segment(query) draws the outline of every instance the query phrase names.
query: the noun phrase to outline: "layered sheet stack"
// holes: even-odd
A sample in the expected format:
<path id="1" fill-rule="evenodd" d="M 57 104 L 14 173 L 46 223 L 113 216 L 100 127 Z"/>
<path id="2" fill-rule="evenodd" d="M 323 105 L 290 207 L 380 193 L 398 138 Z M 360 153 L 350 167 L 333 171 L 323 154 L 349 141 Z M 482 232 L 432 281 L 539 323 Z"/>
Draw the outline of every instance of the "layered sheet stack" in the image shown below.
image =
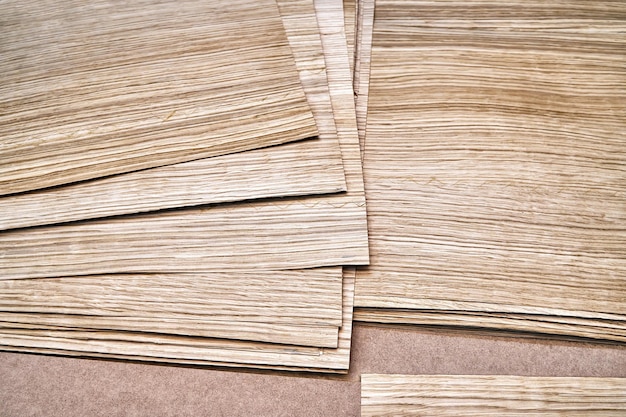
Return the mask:
<path id="1" fill-rule="evenodd" d="M 190 364 L 336 372 L 348 370 L 352 319 L 370 322 L 475 328 L 615 342 L 626 342 L 626 9 L 623 2 L 527 2 L 380 0 L 296 0 L 172 1 L 39 3 L 32 8 L 12 0 L 0 5 L 3 18 L 0 70 L 0 349 Z"/>
<path id="2" fill-rule="evenodd" d="M 626 49 L 626 6 L 625 2 L 496 1 L 432 2 L 413 0 L 377 0 L 373 17 L 373 2 L 365 0 L 365 17 L 357 34 L 357 68 L 372 64 L 369 83 L 355 83 L 369 98 L 364 139 L 364 168 L 370 237 L 371 266 L 357 271 L 355 319 L 365 321 L 495 329 L 626 342 Z"/>
<path id="3" fill-rule="evenodd" d="M 348 369 L 355 267 L 369 262 L 363 181 L 342 0 L 265 0 L 146 2 L 39 2 L 35 7 L 15 1 L 3 2 L 0 101 L 0 346 L 10 350 L 214 365 L 341 371 Z"/>

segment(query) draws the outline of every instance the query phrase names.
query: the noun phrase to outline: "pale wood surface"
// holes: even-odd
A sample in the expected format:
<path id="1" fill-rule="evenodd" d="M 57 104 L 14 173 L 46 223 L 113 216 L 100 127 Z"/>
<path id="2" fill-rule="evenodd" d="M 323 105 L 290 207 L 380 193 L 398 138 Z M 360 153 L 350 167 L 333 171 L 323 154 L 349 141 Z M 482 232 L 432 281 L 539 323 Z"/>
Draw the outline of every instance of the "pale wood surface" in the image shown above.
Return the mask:
<path id="1" fill-rule="evenodd" d="M 371 53 L 373 29 L 375 5 L 375 0 L 358 0 L 358 9 L 356 35 L 355 58 L 355 67 L 353 85 L 355 93 L 355 102 L 359 139 L 362 155 L 364 151 L 369 91 L 369 83 L 371 59 Z"/>
<path id="2" fill-rule="evenodd" d="M 201 2 L 194 0 L 159 2 L 144 0 L 139 2 L 62 2 L 43 1 L 34 5 L 13 1 L 2 3 L 3 27 L 1 57 L 3 77 L 0 86 L 0 105 L 4 110 L 0 120 L 0 195 L 36 189 L 108 175 L 268 146 L 314 136 L 318 133 L 301 87 L 276 4 L 273 0 L 252 1 L 244 0 Z"/>
<path id="3" fill-rule="evenodd" d="M 492 312 L 470 312 L 438 310 L 434 311 L 424 310 L 369 308 L 358 308 L 354 314 L 354 319 L 358 321 L 391 324 L 407 324 L 433 326 L 452 326 L 468 328 L 478 332 L 487 331 L 492 336 L 494 331 L 503 332 L 514 336 L 568 339 L 588 339 L 597 342 L 626 342 L 626 322 L 623 318 L 611 320 L 605 319 L 591 319 L 575 317 L 568 317 L 534 314 L 519 314 Z"/>
<path id="4" fill-rule="evenodd" d="M 240 200 L 331 193 L 345 191 L 345 179 L 338 147 L 327 141 L 311 140 L 262 149 L 177 164 L 130 173 L 29 193 L 8 196 L 0 199 L 0 230 L 50 224 L 171 208 L 239 201 Z"/>
<path id="5" fill-rule="evenodd" d="M 505 6 L 495 2 L 445 3 L 400 2 L 381 0 L 376 3 L 366 143 L 364 160 L 372 254 L 371 267 L 357 272 L 356 307 L 485 311 L 600 318 L 626 314 L 626 169 L 626 72 L 624 3 L 605 2 L 581 3 L 541 2 L 514 2 Z"/>
<path id="6" fill-rule="evenodd" d="M 357 0 L 343 0 L 344 24 L 344 30 L 346 38 L 351 73 L 354 73 L 355 54 L 356 30 Z"/>
<path id="7" fill-rule="evenodd" d="M 0 283 L 0 311 L 20 313 L 52 313 L 109 316 L 165 317 L 190 319 L 196 316 L 222 321 L 234 320 L 299 324 L 324 324 L 341 325 L 341 266 L 308 270 L 280 271 L 239 271 L 237 278 L 227 273 L 163 275 L 108 275 L 27 280 L 5 280 Z"/>
<path id="8" fill-rule="evenodd" d="M 339 327 L 327 325 L 296 325 L 280 323 L 247 322 L 243 320 L 223 321 L 199 318 L 186 319 L 182 318 L 148 318 L 132 316 L 122 317 L 91 316 L 58 314 L 12 314 L 0 312 L 0 322 L 3 327 L 18 329 L 27 333 L 31 330 L 37 332 L 42 330 L 61 331 L 95 331 L 138 332 L 153 332 L 164 335 L 175 335 L 227 339 L 290 345 L 302 345 L 310 347 L 337 348 Z"/>
<path id="9" fill-rule="evenodd" d="M 342 324 L 341 277 L 341 266 L 303 271 L 269 271 L 241 272 L 235 277 L 231 274 L 217 273 L 202 275 L 119 275 L 23 280 L 5 280 L 0 282 L 0 321 L 10 322 L 34 328 L 38 326 L 55 326 L 69 328 L 127 330 L 237 339 L 292 344 L 306 343 L 311 346 L 337 347 L 337 328 Z"/>
<path id="10" fill-rule="evenodd" d="M 365 201 L 362 164 L 356 122 L 356 115 L 352 85 L 352 75 L 350 71 L 344 29 L 343 5 L 340 1 L 338 5 L 333 0 L 314 1 L 318 21 L 322 37 L 322 45 L 324 50 L 333 111 L 340 142 L 349 196 L 359 197 L 363 204 L 363 210 L 365 213 Z M 338 196 L 329 196 L 328 198 L 339 200 Z"/>
<path id="11" fill-rule="evenodd" d="M 0 200 L 0 230 L 149 211 L 177 207 L 230 202 L 250 199 L 332 193 L 346 190 L 341 156 L 328 88 L 323 52 L 317 22 L 311 6 L 306 1 L 280 0 L 278 4 L 288 41 L 293 54 L 300 79 L 319 132 L 319 139 L 287 144 L 280 146 L 198 160 L 78 183 L 52 189 L 6 197 Z"/>
<path id="12" fill-rule="evenodd" d="M 112 333 L 102 332 L 89 333 L 101 335 L 108 344 L 104 344 L 94 350 L 89 341 L 81 340 L 58 341 L 57 345 L 45 342 L 39 343 L 25 337 L 30 331 L 22 331 L 22 335 L 16 335 L 9 337 L 7 333 L 1 338 L 6 349 L 38 351 L 85 356 L 102 356 L 157 361 L 251 367 L 267 367 L 279 369 L 297 369 L 331 372 L 346 372 L 349 363 L 354 275 L 354 269 L 344 267 L 343 310 L 343 324 L 340 330 L 337 349 L 318 349 L 242 342 L 205 339 L 199 344 L 194 340 L 194 347 L 181 347 L 178 342 L 192 339 L 171 337 L 162 339 L 175 346 L 168 349 L 158 350 L 164 346 L 159 344 L 152 350 L 152 345 L 148 344 L 152 353 L 146 356 L 143 349 L 132 344 L 122 343 L 122 354 L 104 353 L 112 345 L 115 352 L 119 346 L 112 341 L 119 337 Z M 317 6 L 323 11 L 319 17 L 324 37 L 325 52 L 328 56 L 329 82 L 337 122 L 344 160 L 348 162 L 346 169 L 349 190 L 348 194 L 363 199 L 363 188 L 360 170 L 360 157 L 358 149 L 358 141 L 345 38 L 342 32 L 335 30 L 342 25 L 341 3 L 334 0 L 322 0 Z M 325 199 L 337 204 L 342 196 L 330 196 Z M 181 348 L 185 355 L 175 354 Z M 79 344 L 80 348 L 76 350 L 72 343 Z M 364 215 L 364 203 L 360 207 Z M 198 354 L 202 355 L 200 359 L 194 359 Z M 73 348 L 63 350 L 63 346 Z M 79 333 L 74 332 L 72 338 Z M 231 275 L 236 278 L 236 272 Z"/>
<path id="13" fill-rule="evenodd" d="M 262 367 L 272 369 L 292 369 L 342 373 L 347 371 L 349 364 L 354 292 L 354 269 L 345 269 L 343 281 L 343 323 L 339 333 L 338 348 L 334 349 L 292 346 L 218 339 L 143 334 L 139 333 L 94 331 L 90 332 L 47 330 L 21 330 L 0 326 L 0 350 L 47 353 L 79 356 L 115 358 L 174 363 L 239 367 Z"/>
<path id="14" fill-rule="evenodd" d="M 431 375 L 395 375 L 363 374 L 361 378 L 361 413 L 362 417 L 387 416 L 482 416 L 488 415 L 507 416 L 623 416 L 626 412 L 626 378 L 570 377 L 481 376 Z"/>
<path id="15" fill-rule="evenodd" d="M 349 264 L 367 264 L 369 257 L 364 237 L 365 219 L 360 218 L 364 208 L 359 198 L 336 201 L 312 198 L 298 200 L 274 201 L 157 213 L 63 225 L 8 231 L 0 234 L 0 279 L 55 277 L 109 273 L 169 273 L 219 271 L 250 269 L 292 269 Z"/>
<path id="16" fill-rule="evenodd" d="M 331 101 L 341 149 L 348 192 L 344 194 L 304 198 L 296 200 L 257 202 L 134 216 L 58 226 L 10 231 L 0 235 L 0 279 L 66 276 L 120 272 L 169 273 L 211 271 L 253 268 L 272 269 L 293 269 L 337 265 L 356 265 L 369 263 L 365 201 L 354 105 L 343 25 L 342 7 L 322 3 L 316 6 L 325 55 Z"/>

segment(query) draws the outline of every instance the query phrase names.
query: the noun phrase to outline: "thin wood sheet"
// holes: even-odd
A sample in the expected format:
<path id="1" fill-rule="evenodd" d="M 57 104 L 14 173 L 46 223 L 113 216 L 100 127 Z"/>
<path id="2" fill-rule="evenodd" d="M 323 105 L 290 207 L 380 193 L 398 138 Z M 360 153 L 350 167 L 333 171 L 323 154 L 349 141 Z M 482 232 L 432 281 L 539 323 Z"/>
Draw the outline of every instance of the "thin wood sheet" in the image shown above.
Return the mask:
<path id="1" fill-rule="evenodd" d="M 263 201 L 149 214 L 71 224 L 10 231 L 0 234 L 0 279 L 71 276 L 108 273 L 168 273 L 222 271 L 253 268 L 270 269 L 294 269 L 338 265 L 360 265 L 369 263 L 366 216 L 361 164 L 351 83 L 343 25 L 342 4 L 336 5 L 321 3 L 317 10 L 325 56 L 332 107 L 341 148 L 348 192 L 343 194 L 277 201 Z"/>
<path id="2" fill-rule="evenodd" d="M 331 372 L 346 372 L 349 364 L 354 278 L 354 268 L 343 268 L 343 325 L 339 331 L 338 349 L 308 349 L 299 347 L 217 340 L 214 344 L 211 339 L 202 339 L 205 344 L 201 350 L 183 349 L 184 355 L 178 354 L 178 347 L 168 347 L 163 351 L 146 355 L 142 348 L 135 349 L 128 345 L 124 344 L 125 353 L 105 353 L 112 343 L 105 343 L 101 349 L 93 349 L 87 342 L 74 340 L 71 335 L 69 340 L 43 340 L 29 339 L 27 331 L 17 335 L 14 328 L 11 337 L 8 328 L 1 338 L 4 349 L 11 350 L 52 353 L 83 356 L 101 356 L 140 360 L 211 365 L 305 370 Z M 363 192 L 354 111 L 348 111 L 354 106 L 350 84 L 350 76 L 345 39 L 340 31 L 335 30 L 342 24 L 341 3 L 333 0 L 324 0 L 315 5 L 324 12 L 319 15 L 320 26 L 324 35 L 323 40 L 329 73 L 328 76 L 335 113 L 345 161 L 350 162 L 346 171 L 350 194 L 362 197 Z M 178 339 L 167 338 L 169 344 Z M 331 199 L 339 200 L 336 196 Z M 164 346 L 160 343 L 157 348 Z M 365 209 L 362 203 L 363 214 Z"/>
<path id="3" fill-rule="evenodd" d="M 559 2 L 482 2 L 425 4 L 419 1 L 379 1 L 376 6 L 364 165 L 367 189 L 372 265 L 357 275 L 356 307 L 373 308 L 540 314 L 581 318 L 618 319 L 626 314 L 626 138 L 625 19 L 626 9 L 622 3 L 604 2 L 567 4 Z"/>
<path id="4" fill-rule="evenodd" d="M 355 97 L 356 113 L 359 138 L 362 156 L 364 151 L 369 91 L 369 84 L 371 57 L 372 40 L 375 6 L 375 0 L 357 0 L 358 12 L 356 22 L 355 66 L 353 78 L 353 86 L 355 93 Z"/>
<path id="5" fill-rule="evenodd" d="M 617 319 L 585 318 L 534 314 L 518 314 L 497 312 L 463 311 L 370 308 L 360 308 L 355 310 L 354 317 L 355 321 L 372 322 L 390 324 L 409 324 L 438 327 L 443 326 L 450 326 L 461 327 L 475 332 L 493 335 L 495 330 L 500 333 L 505 332 L 510 336 L 575 340 L 585 339 L 598 343 L 626 343 L 626 320 L 622 318 Z"/>
<path id="6" fill-rule="evenodd" d="M 292 269 L 349 264 L 366 264 L 368 260 L 367 248 L 363 243 L 364 219 L 358 219 L 363 208 L 357 200 L 338 202 L 313 199 L 302 200 L 273 201 L 162 213 L 158 212 L 133 217 L 99 220 L 82 223 L 10 231 L 0 234 L 0 279 L 11 279 L 70 276 L 111 273 L 171 273 L 221 271 L 251 269 Z"/>
<path id="7" fill-rule="evenodd" d="M 363 205 L 363 212 L 365 212 L 365 203 L 363 173 L 356 122 L 356 115 L 352 85 L 352 76 L 350 71 L 348 54 L 344 29 L 343 4 L 334 0 L 314 0 L 315 10 L 320 28 L 327 69 L 328 79 L 334 117 L 339 137 L 342 153 L 348 191 L 347 195 L 359 198 Z M 338 200 L 339 197 L 331 196 L 327 197 Z"/>
<path id="8" fill-rule="evenodd" d="M 68 331 L 87 332 L 91 331 L 142 332 L 154 332 L 161 335 L 177 335 L 197 337 L 204 337 L 295 345 L 336 348 L 338 343 L 338 327 L 323 325 L 295 325 L 280 323 L 240 322 L 236 324 L 241 328 L 233 328 L 233 323 L 228 322 L 198 319 L 191 320 L 164 318 L 120 317 L 85 316 L 79 315 L 72 316 L 55 314 L 37 315 L 0 313 L 2 325 L 8 328 L 19 329 L 26 332 L 31 331 L 37 332 L 45 330 L 56 331 Z"/>
<path id="9" fill-rule="evenodd" d="M 0 53 L 3 77 L 0 83 L 0 139 L 0 196 L 103 176 L 263 147 L 315 136 L 318 132 L 303 92 L 275 1 L 223 0 L 207 2 L 192 0 L 159 2 L 143 0 L 138 2 L 110 1 L 83 2 L 79 1 L 54 2 L 46 1 L 26 5 L 18 1 L 2 2 L 1 11 L 4 20 Z"/>
<path id="10" fill-rule="evenodd" d="M 28 227 L 173 208 L 238 201 L 242 200 L 342 192 L 346 190 L 342 163 L 337 147 L 325 141 L 311 140 L 240 153 L 209 158 L 119 175 L 33 192 L 8 196 L 0 199 L 0 230 Z"/>
<path id="11" fill-rule="evenodd" d="M 332 282 L 326 270 L 288 271 L 259 271 L 252 275 L 248 272 L 201 274 L 92 276 L 54 279 L 11 281 L 4 281 L 5 292 L 0 310 L 9 312 L 1 315 L 6 324 L 31 328 L 66 328 L 125 330 L 229 338 L 316 346 L 337 347 L 337 330 L 341 323 L 341 268 L 332 268 Z M 319 116 L 323 126 L 330 126 L 335 131 L 327 85 L 320 39 L 312 4 L 305 1 L 286 1 L 279 4 L 294 51 L 299 51 L 303 59 L 297 61 L 304 80 L 316 81 L 307 92 L 321 96 L 329 104 Z M 77 301 L 73 294 L 82 294 Z M 312 49 L 307 48 L 312 44 L 317 47 Z M 313 71 L 315 76 L 306 75 Z"/>
<path id="12" fill-rule="evenodd" d="M 309 11 L 305 2 L 281 0 L 278 4 L 290 47 L 293 52 L 300 79 L 319 132 L 319 140 L 301 141 L 280 146 L 203 159 L 83 182 L 30 193 L 8 196 L 0 200 L 0 230 L 111 216 L 171 208 L 263 198 L 332 193 L 346 190 L 341 154 L 329 96 L 323 51 L 316 18 Z"/>
<path id="13" fill-rule="evenodd" d="M 361 413 L 362 417 L 395 416 L 519 416 L 623 416 L 626 412 L 626 378 L 572 377 L 481 376 L 428 375 L 430 376 L 363 374 L 361 378 Z"/>
<path id="14" fill-rule="evenodd" d="M 185 275 L 113 275 L 0 281 L 0 321 L 30 328 L 46 328 L 50 327 L 134 331 L 236 339 L 315 346 L 336 347 L 339 328 L 342 322 L 342 277 L 341 266 L 303 271 L 241 271 L 237 277 L 223 273 Z"/>
<path id="15" fill-rule="evenodd" d="M 351 72 L 354 72 L 355 51 L 356 31 L 357 1 L 356 0 L 343 0 L 344 26 L 344 30 L 346 37 L 350 67 Z"/>
<path id="16" fill-rule="evenodd" d="M 126 332 L 84 331 L 74 331 L 18 329 L 0 325 L 0 350 L 92 357 L 114 358 L 156 362 L 203 365 L 294 370 L 322 372 L 346 373 L 349 366 L 354 292 L 354 269 L 347 268 L 343 271 L 342 315 L 343 323 L 339 332 L 338 347 L 334 349 L 305 347 L 229 340 Z"/>

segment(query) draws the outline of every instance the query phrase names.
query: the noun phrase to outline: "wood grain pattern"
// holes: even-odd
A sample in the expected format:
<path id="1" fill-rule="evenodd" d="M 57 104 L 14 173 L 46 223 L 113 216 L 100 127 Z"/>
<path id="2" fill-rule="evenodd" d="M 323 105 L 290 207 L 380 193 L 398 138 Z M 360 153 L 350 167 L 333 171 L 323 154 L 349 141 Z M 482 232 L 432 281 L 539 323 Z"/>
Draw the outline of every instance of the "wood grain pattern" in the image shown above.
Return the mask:
<path id="1" fill-rule="evenodd" d="M 311 346 L 336 347 L 338 327 L 342 324 L 341 281 L 342 277 L 341 266 L 303 271 L 270 271 L 240 272 L 236 277 L 224 273 L 185 275 L 114 275 L 8 281 L 0 281 L 0 320 L 36 328 L 47 326 L 71 328 L 139 331 L 295 344 L 305 341 Z"/>
<path id="2" fill-rule="evenodd" d="M 165 2 L 143 0 L 139 2 L 64 2 L 61 8 L 57 2 L 45 1 L 26 7 L 19 1 L 2 2 L 3 42 L 0 50 L 3 76 L 0 88 L 2 115 L 0 119 L 0 195 L 36 189 L 98 177 L 258 148 L 315 136 L 318 132 L 303 93 L 275 1 L 270 0 L 252 1 L 243 0 L 203 2 L 192 0 Z"/>
<path id="3" fill-rule="evenodd" d="M 168 273 L 218 271 L 252 268 L 271 269 L 294 269 L 336 265 L 356 265 L 369 263 L 366 216 L 361 164 L 351 83 L 341 8 L 323 4 L 317 9 L 323 48 L 333 52 L 325 55 L 332 106 L 342 154 L 348 193 L 277 202 L 254 202 L 243 205 L 231 205 L 134 216 L 58 226 L 10 231 L 0 234 L 0 279 L 71 276 L 107 273 Z"/>
<path id="4" fill-rule="evenodd" d="M 84 356 L 107 357 L 165 362 L 244 367 L 261 367 L 275 369 L 292 369 L 331 372 L 345 372 L 349 365 L 354 279 L 354 268 L 343 268 L 343 325 L 339 331 L 338 349 L 318 349 L 258 343 L 203 339 L 201 347 L 195 343 L 193 347 L 181 347 L 177 340 L 191 340 L 187 338 L 172 338 L 162 339 L 168 345 L 148 343 L 145 351 L 140 343 L 114 343 L 115 335 L 104 332 L 96 332 L 103 337 L 100 342 L 71 339 L 78 333 L 63 333 L 73 337 L 67 340 L 61 338 L 36 340 L 31 332 L 27 337 L 28 331 L 21 334 L 14 329 L 12 334 L 7 328 L 0 340 L 2 349 Z M 347 169 L 349 192 L 362 198 L 363 192 L 360 176 L 360 159 L 354 111 L 350 114 L 349 107 L 354 105 L 350 85 L 350 76 L 345 41 L 342 32 L 336 30 L 338 21 L 341 26 L 342 15 L 335 12 L 341 9 L 341 3 L 334 0 L 322 0 L 316 5 L 325 11 L 320 17 L 320 25 L 325 34 L 324 39 L 325 53 L 333 56 L 328 61 L 329 72 L 328 77 L 337 118 L 344 157 L 349 163 Z M 328 196 L 327 200 L 336 201 L 342 196 Z M 301 272 L 309 274 L 310 270 Z M 99 346 L 95 349 L 93 343 Z"/>
<path id="5" fill-rule="evenodd" d="M 228 273 L 162 275 L 108 275 L 27 280 L 5 280 L 0 283 L 0 312 L 73 314 L 107 316 L 165 317 L 190 319 L 196 316 L 222 321 L 234 320 L 302 324 L 327 324 L 339 327 L 341 323 L 341 266 L 297 271 L 240 271 L 236 280 Z"/>
<path id="6" fill-rule="evenodd" d="M 45 330 L 56 331 L 86 331 L 153 332 L 164 335 L 177 335 L 197 337 L 204 337 L 261 342 L 290 345 L 302 345 L 310 347 L 316 347 L 337 348 L 339 327 L 324 325 L 296 325 L 281 323 L 246 322 L 242 320 L 226 321 L 217 321 L 209 319 L 195 318 L 191 319 L 171 318 L 151 318 L 130 316 L 124 317 L 89 316 L 60 314 L 36 314 L 38 315 L 0 313 L 0 321 L 4 327 L 18 329 L 25 332 L 32 330 L 37 332 Z"/>
<path id="7" fill-rule="evenodd" d="M 373 266 L 357 273 L 356 307 L 481 312 L 520 313 L 607 319 L 626 314 L 626 140 L 626 69 L 624 3 L 514 2 L 505 6 L 495 2 L 442 3 L 379 0 L 376 4 L 366 143 L 364 160 Z"/>
<path id="8" fill-rule="evenodd" d="M 308 13 L 312 5 L 295 1 L 281 0 L 278 4 L 288 41 L 293 54 L 300 79 L 319 132 L 319 141 L 308 141 L 286 144 L 282 146 L 208 158 L 79 183 L 36 192 L 5 197 L 0 200 L 0 230 L 172 208 L 262 198 L 306 195 L 338 192 L 346 190 L 341 155 L 328 89 L 322 45 L 315 16 Z"/>
<path id="9" fill-rule="evenodd" d="M 357 2 L 356 0 L 343 0 L 344 24 L 344 30 L 346 38 L 351 73 L 354 73 L 355 53 L 356 31 Z"/>
<path id="10" fill-rule="evenodd" d="M 292 143 L 275 147 L 210 158 L 130 173 L 29 193 L 10 196 L 0 199 L 0 230 L 27 227 L 151 211 L 171 208 L 231 202 L 242 200 L 330 193 L 345 191 L 345 179 L 338 146 L 323 140 Z"/>
<path id="11" fill-rule="evenodd" d="M 361 152 L 364 154 L 367 118 L 371 56 L 375 4 L 375 0 L 358 0 L 358 9 L 356 35 L 355 58 L 355 69 L 353 79 L 353 86 L 355 93 L 355 101 L 357 122 Z"/>
<path id="12" fill-rule="evenodd" d="M 393 309 L 374 308 L 360 308 L 355 310 L 354 319 L 358 321 L 391 324 L 407 324 L 438 327 L 443 326 L 461 327 L 479 332 L 486 331 L 489 335 L 493 335 L 494 331 L 505 332 L 510 336 L 536 337 L 572 340 L 588 339 L 598 343 L 626 342 L 626 328 L 624 319 L 594 319 L 533 314 L 520 314 L 489 312 L 472 312 L 437 310 Z"/>
<path id="13" fill-rule="evenodd" d="M 323 372 L 346 373 L 349 366 L 351 331 L 352 333 L 352 307 L 354 296 L 354 269 L 344 270 L 342 304 L 343 324 L 339 332 L 338 348 L 334 349 L 292 346 L 218 339 L 155 335 L 126 332 L 91 332 L 44 330 L 20 330 L 0 325 L 0 350 L 68 355 L 77 356 L 113 358 L 170 363 L 293 370 Z"/>
<path id="14" fill-rule="evenodd" d="M 113 273 L 171 273 L 221 271 L 252 269 L 295 269 L 348 264 L 366 264 L 368 260 L 367 246 L 363 241 L 365 220 L 360 218 L 364 209 L 360 199 L 346 199 L 341 202 L 312 198 L 298 200 L 274 201 L 167 212 L 161 212 L 81 223 L 8 231 L 0 234 L 0 279 L 42 278 Z"/>
<path id="15" fill-rule="evenodd" d="M 362 163 L 360 149 L 358 145 L 358 133 L 356 123 L 356 115 L 352 85 L 352 76 L 349 66 L 349 61 L 344 30 L 343 6 L 341 1 L 337 5 L 335 0 L 315 0 L 315 9 L 321 34 L 327 69 L 328 79 L 334 116 L 340 141 L 349 196 L 359 197 L 363 203 L 363 208 L 365 212 L 365 202 Z M 341 197 L 331 196 L 327 198 L 339 199 Z"/>
<path id="16" fill-rule="evenodd" d="M 626 411 L 626 378 L 576 377 L 475 376 L 429 375 L 428 376 L 363 374 L 361 378 L 361 413 L 362 417 L 388 416 L 522 416 L 623 416 Z"/>

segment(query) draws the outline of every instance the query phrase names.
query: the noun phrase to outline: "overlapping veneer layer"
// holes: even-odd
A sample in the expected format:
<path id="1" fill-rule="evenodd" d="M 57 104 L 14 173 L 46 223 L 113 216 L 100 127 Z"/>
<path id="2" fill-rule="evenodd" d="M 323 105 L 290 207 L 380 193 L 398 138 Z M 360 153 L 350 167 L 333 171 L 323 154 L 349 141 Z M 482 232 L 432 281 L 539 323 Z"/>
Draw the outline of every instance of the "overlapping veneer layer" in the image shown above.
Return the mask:
<path id="1" fill-rule="evenodd" d="M 348 269 L 344 271 L 342 305 L 343 323 L 339 332 L 338 347 L 334 349 L 293 346 L 219 339 L 145 334 L 129 332 L 79 331 L 17 329 L 0 325 L 0 349 L 25 352 L 52 353 L 76 356 L 114 358 L 173 363 L 257 368 L 306 370 L 328 372 L 346 372 L 349 365 L 352 324 L 352 306 L 354 294 L 354 270 Z"/>
<path id="2" fill-rule="evenodd" d="M 0 118 L 0 195 L 32 190 L 104 176 L 269 146 L 315 136 L 318 132 L 303 93 L 275 0 L 252 1 L 244 0 L 203 2 L 194 0 L 159 2 L 144 0 L 139 2 L 92 2 L 87 5 L 77 1 L 58 3 L 47 1 L 27 8 L 19 1 L 4 2 L 2 6 L 4 43 L 0 52 L 3 76 L 0 86 L 0 103 L 5 110 Z"/>
<path id="3" fill-rule="evenodd" d="M 372 258 L 370 267 L 358 272 L 355 306 L 364 308 L 400 309 L 427 317 L 420 311 L 467 312 L 461 326 L 473 319 L 476 326 L 499 327 L 499 320 L 488 321 L 473 312 L 554 316 L 553 329 L 538 324 L 535 331 L 575 335 L 580 333 L 570 324 L 559 329 L 557 318 L 595 320 L 601 329 L 605 320 L 618 320 L 623 334 L 626 312 L 626 180 L 626 76 L 623 50 L 626 45 L 623 3 L 507 2 L 433 3 L 379 0 L 376 4 L 364 162 Z M 367 320 L 367 310 L 360 317 Z"/>
<path id="4" fill-rule="evenodd" d="M 0 261 L 1 279 L 71 276 L 108 273 L 171 273 L 239 270 L 255 268 L 264 269 L 294 269 L 347 264 L 366 264 L 368 260 L 367 248 L 363 242 L 365 220 L 360 218 L 364 209 L 360 200 L 347 198 L 343 201 L 313 199 L 307 199 L 256 203 L 161 213 L 153 213 L 125 218 L 98 220 L 82 223 L 9 231 L 0 235 Z"/>
<path id="5" fill-rule="evenodd" d="M 348 192 L 343 194 L 298 199 L 275 202 L 251 202 L 247 204 L 200 208 L 164 213 L 155 213 L 58 226 L 10 231 L 0 235 L 2 279 L 25 278 L 128 272 L 170 273 L 212 271 L 252 268 L 291 269 L 338 265 L 368 264 L 367 230 L 360 155 L 345 43 L 345 37 L 334 33 L 342 27 L 343 21 L 328 15 L 329 29 L 321 34 L 323 48 L 335 48 L 340 51 L 326 56 L 333 113 L 341 148 Z M 328 8 L 322 6 L 321 19 Z"/>
<path id="6" fill-rule="evenodd" d="M 258 252 L 257 256 L 247 253 L 248 260 L 232 263 L 233 270 L 223 268 L 223 259 L 216 255 L 222 264 L 209 274 L 178 274 L 159 271 L 157 283 L 145 274 L 99 276 L 109 287 L 87 283 L 95 277 L 49 278 L 26 280 L 7 280 L 0 285 L 10 289 L 3 303 L 5 312 L 0 314 L 1 341 L 3 349 L 181 363 L 340 372 L 348 370 L 355 271 L 351 268 L 343 268 L 343 289 L 337 286 L 341 267 L 318 269 L 270 271 L 266 263 L 277 259 L 253 241 L 268 242 L 272 235 L 258 226 L 266 221 L 274 222 L 276 240 L 282 234 L 288 236 L 289 246 L 313 230 L 316 219 L 304 209 L 294 218 L 302 222 L 296 229 L 283 214 L 294 204 L 310 209 L 322 207 L 353 211 L 343 219 L 354 238 L 353 247 L 365 248 L 365 263 L 367 259 L 367 239 L 362 174 L 346 44 L 341 28 L 343 21 L 340 0 L 320 0 L 317 5 L 328 73 L 332 109 L 327 114 L 334 117 L 346 169 L 347 194 L 341 195 L 250 203 L 204 209 L 152 214 L 30 230 L 26 232 L 60 230 L 97 224 L 105 230 L 113 222 L 151 216 L 156 225 L 167 216 L 211 213 L 211 226 L 222 227 L 225 235 L 234 231 L 237 238 Z M 313 3 L 304 0 L 280 3 L 281 13 L 288 13 L 299 35 L 305 35 L 308 22 L 315 21 Z M 154 251 L 173 256 L 171 265 L 193 265 L 181 255 L 181 246 L 174 244 L 167 250 Z M 232 223 L 219 216 L 233 210 L 246 210 L 255 218 L 246 228 L 243 212 L 232 215 Z M 290 265 L 301 268 L 308 265 L 296 258 L 307 255 L 294 250 Z M 196 259 L 199 270 L 210 268 L 210 258 L 202 256 Z M 132 325 L 122 331 L 122 318 L 138 316 Z M 39 305 L 37 287 L 47 294 L 48 304 Z M 349 257 L 342 256 L 330 261 L 337 265 L 350 264 Z M 198 232 L 193 234 L 200 242 L 193 250 L 209 241 Z M 179 218 L 169 224 L 190 227 L 190 223 Z M 167 301 L 157 302 L 168 288 L 173 290 Z M 70 296 L 77 291 L 84 292 L 85 299 L 75 300 Z M 318 248 L 324 240 L 312 239 L 312 248 Z M 255 273 L 241 271 L 246 266 L 255 265 Z M 5 232 L 4 236 L 15 236 L 25 230 Z M 261 342 L 226 340 L 222 338 L 249 339 Z M 26 298 L 14 300 L 15 294 L 27 294 Z M 199 286 L 205 289 L 197 294 L 190 293 Z M 181 276 L 188 286 L 175 283 Z M 213 248 L 223 248 L 223 242 L 215 242 Z M 131 285 L 123 284 L 124 277 L 131 278 Z M 179 306 L 190 307 L 187 311 L 176 311 Z M 268 216 L 268 207 L 275 207 L 276 211 Z M 232 251 L 233 247 L 222 249 L 224 255 Z M 341 305 L 337 304 L 337 296 L 342 297 Z M 344 244 L 335 241 L 337 249 Z M 196 229 L 206 232 L 210 227 Z"/>
<path id="7" fill-rule="evenodd" d="M 278 3 L 290 48 L 293 52 L 300 79 L 319 132 L 319 140 L 301 141 L 280 146 L 198 160 L 88 181 L 36 192 L 5 197 L 0 200 L 0 229 L 17 228 L 180 207 L 264 198 L 332 193 L 346 190 L 341 153 L 331 107 L 322 46 L 315 16 L 304 14 L 297 2 L 282 0 Z"/>
<path id="8" fill-rule="evenodd" d="M 228 338 L 316 346 L 337 347 L 337 330 L 342 324 L 342 277 L 341 266 L 301 271 L 244 271 L 235 276 L 225 273 L 184 275 L 113 275 L 0 281 L 0 321 L 32 326 L 113 330 L 145 332 Z"/>
<path id="9" fill-rule="evenodd" d="M 357 7 L 356 29 L 355 40 L 355 58 L 353 84 L 355 95 L 356 114 L 361 152 L 364 151 L 369 91 L 369 83 L 371 59 L 371 55 L 375 2 L 374 0 L 357 0 Z"/>

